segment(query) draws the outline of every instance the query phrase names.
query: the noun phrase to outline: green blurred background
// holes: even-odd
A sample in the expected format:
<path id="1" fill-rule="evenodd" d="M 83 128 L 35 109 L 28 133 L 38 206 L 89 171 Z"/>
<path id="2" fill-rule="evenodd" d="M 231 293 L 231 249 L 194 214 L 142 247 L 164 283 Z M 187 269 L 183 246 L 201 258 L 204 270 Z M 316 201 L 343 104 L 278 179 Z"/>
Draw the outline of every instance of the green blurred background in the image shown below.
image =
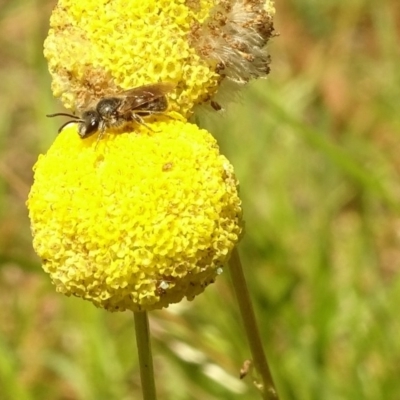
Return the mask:
<path id="1" fill-rule="evenodd" d="M 276 30 L 280 35 L 271 42 L 272 72 L 268 80 L 255 82 L 245 90 L 241 103 L 229 107 L 225 116 L 209 119 L 203 123 L 217 136 L 223 153 L 231 159 L 240 180 L 248 233 L 239 247 L 266 349 L 281 398 L 285 400 L 400 399 L 400 184 L 400 111 L 400 3 L 396 0 L 283 0 L 277 2 Z M 109 400 L 141 399 L 141 394 L 132 315 L 128 313 L 113 314 L 94 308 L 90 303 L 56 294 L 32 249 L 25 201 L 32 181 L 32 167 L 39 153 L 45 152 L 55 137 L 59 121 L 47 120 L 44 114 L 62 109 L 52 97 L 42 46 L 54 0 L 0 0 L 0 400 L 60 399 Z M 238 379 L 239 370 L 249 352 L 227 270 L 201 297 L 150 315 L 159 399 L 189 400 L 240 399 L 260 399 L 249 375 L 243 382 Z"/>

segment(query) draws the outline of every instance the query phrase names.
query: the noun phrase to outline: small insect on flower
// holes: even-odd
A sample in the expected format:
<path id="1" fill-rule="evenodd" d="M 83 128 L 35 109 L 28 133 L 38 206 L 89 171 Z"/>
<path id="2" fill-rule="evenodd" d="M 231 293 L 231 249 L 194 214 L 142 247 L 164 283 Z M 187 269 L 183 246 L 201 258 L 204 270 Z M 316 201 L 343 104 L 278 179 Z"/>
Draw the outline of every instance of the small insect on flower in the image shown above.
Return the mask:
<path id="1" fill-rule="evenodd" d="M 210 103 L 212 108 L 216 111 L 221 111 L 223 109 L 221 105 L 217 102 L 212 100 Z"/>
<path id="2" fill-rule="evenodd" d="M 99 100 L 96 106 L 85 111 L 79 116 L 66 113 L 58 113 L 46 115 L 47 117 L 66 116 L 74 119 L 68 121 L 61 126 L 58 131 L 59 132 L 70 123 L 78 123 L 78 133 L 81 138 L 87 138 L 99 131 L 99 141 L 102 137 L 107 129 L 117 128 L 121 128 L 133 122 L 141 124 L 152 130 L 144 121 L 144 118 L 156 114 L 164 114 L 168 107 L 168 101 L 166 95 L 172 91 L 176 85 L 169 82 L 163 82 L 154 84 L 146 85 L 124 91 L 112 97 L 106 97 Z"/>

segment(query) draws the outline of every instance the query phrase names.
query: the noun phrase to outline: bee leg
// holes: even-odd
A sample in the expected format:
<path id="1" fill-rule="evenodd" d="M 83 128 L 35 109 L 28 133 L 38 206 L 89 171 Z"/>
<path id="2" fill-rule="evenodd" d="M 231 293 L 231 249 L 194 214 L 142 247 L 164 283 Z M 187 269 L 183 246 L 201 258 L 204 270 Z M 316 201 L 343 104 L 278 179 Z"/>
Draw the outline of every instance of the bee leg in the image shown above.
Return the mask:
<path id="1" fill-rule="evenodd" d="M 95 146 L 95 150 L 96 150 L 98 145 L 100 141 L 103 137 L 105 133 L 105 129 L 103 126 L 103 128 L 99 130 L 99 132 L 96 142 Z"/>
<path id="2" fill-rule="evenodd" d="M 143 125 L 150 130 L 154 132 L 154 129 L 152 129 L 144 122 L 143 117 L 149 117 L 155 115 L 161 115 L 165 117 L 168 117 L 169 119 L 176 120 L 176 118 L 165 113 L 165 111 L 161 111 L 151 110 L 145 111 L 141 110 L 140 113 L 135 113 L 132 115 L 132 119 L 136 122 L 142 125 Z"/>
<path id="3" fill-rule="evenodd" d="M 150 126 L 145 123 L 143 118 L 139 115 L 135 113 L 134 115 L 133 113 L 132 119 L 136 122 L 144 126 L 148 129 L 153 132 L 156 132 Z"/>
<path id="4" fill-rule="evenodd" d="M 177 119 L 172 116 L 168 114 L 163 111 L 154 111 L 149 115 L 158 114 L 156 115 L 161 115 L 170 119 L 175 120 Z"/>

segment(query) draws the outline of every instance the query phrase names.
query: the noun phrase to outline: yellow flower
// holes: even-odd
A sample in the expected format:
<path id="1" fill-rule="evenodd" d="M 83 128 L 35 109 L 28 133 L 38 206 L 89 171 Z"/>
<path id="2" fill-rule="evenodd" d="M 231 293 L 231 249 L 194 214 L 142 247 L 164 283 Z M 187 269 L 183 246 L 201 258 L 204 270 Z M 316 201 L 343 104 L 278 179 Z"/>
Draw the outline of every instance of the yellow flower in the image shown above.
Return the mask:
<path id="1" fill-rule="evenodd" d="M 76 125 L 68 125 L 58 137 L 46 155 L 40 156 L 35 168 L 34 182 L 28 200 L 35 250 L 43 261 L 43 267 L 49 274 L 58 291 L 68 295 L 74 295 L 91 301 L 97 306 L 113 311 L 131 310 L 135 311 L 162 308 L 185 297 L 191 299 L 202 291 L 219 274 L 240 237 L 242 229 L 241 203 L 237 191 L 237 184 L 232 167 L 226 158 L 220 154 L 215 139 L 207 132 L 189 123 L 175 120 L 165 122 L 160 119 L 151 123 L 152 131 L 138 125 L 134 132 L 118 133 L 109 132 L 96 144 L 97 136 L 82 140 L 78 137 Z"/>
<path id="2" fill-rule="evenodd" d="M 60 0 L 51 17 L 49 34 L 45 42 L 45 53 L 52 78 L 52 89 L 56 97 L 60 97 L 66 107 L 79 112 L 92 106 L 101 98 L 125 90 L 146 84 L 169 81 L 177 84 L 176 89 L 170 96 L 171 110 L 178 112 L 186 118 L 191 115 L 194 106 L 210 101 L 216 93 L 220 83 L 226 79 L 240 83 L 247 82 L 250 78 L 265 77 L 269 71 L 269 58 L 266 48 L 267 43 L 273 32 L 272 17 L 275 12 L 271 0 L 178 0 L 172 1 L 168 0 Z"/>
<path id="3" fill-rule="evenodd" d="M 59 292 L 84 298 L 108 310 L 148 310 L 165 307 L 186 297 L 191 299 L 202 291 L 221 272 L 242 232 L 241 205 L 232 166 L 219 152 L 216 142 L 209 133 L 186 122 L 196 106 L 220 99 L 232 99 L 232 91 L 253 78 L 265 77 L 269 71 L 268 41 L 273 35 L 273 3 L 269 0 L 60 0 L 52 14 L 49 34 L 45 44 L 45 55 L 48 60 L 54 94 L 69 108 L 81 115 L 83 111 L 95 108 L 99 100 L 142 85 L 170 81 L 174 89 L 167 93 L 170 116 L 180 116 L 181 121 L 167 119 L 163 116 L 145 118 L 146 126 L 133 123 L 120 128 L 124 133 L 107 129 L 103 138 L 97 143 L 97 135 L 83 140 L 78 137 L 76 124 L 65 128 L 46 155 L 40 157 L 35 167 L 35 179 L 28 202 L 35 248 Z"/>

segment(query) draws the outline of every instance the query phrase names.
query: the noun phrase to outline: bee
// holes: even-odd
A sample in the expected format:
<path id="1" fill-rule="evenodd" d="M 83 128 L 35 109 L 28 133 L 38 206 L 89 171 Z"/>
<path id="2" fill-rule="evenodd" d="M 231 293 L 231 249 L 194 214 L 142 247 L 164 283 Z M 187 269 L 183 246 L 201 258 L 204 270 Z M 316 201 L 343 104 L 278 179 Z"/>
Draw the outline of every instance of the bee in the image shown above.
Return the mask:
<path id="1" fill-rule="evenodd" d="M 98 141 L 103 137 L 106 130 L 116 128 L 122 128 L 133 122 L 143 125 L 152 130 L 143 119 L 155 114 L 164 114 L 168 107 L 168 101 L 166 95 L 172 91 L 176 85 L 169 82 L 163 82 L 161 83 L 151 84 L 138 87 L 124 91 L 112 97 L 105 97 L 99 100 L 96 106 L 85 111 L 79 116 L 66 113 L 58 113 L 46 115 L 48 117 L 64 116 L 72 118 L 61 126 L 57 132 L 61 132 L 64 127 L 70 123 L 78 123 L 78 135 L 83 139 L 91 136 L 99 131 Z"/>

